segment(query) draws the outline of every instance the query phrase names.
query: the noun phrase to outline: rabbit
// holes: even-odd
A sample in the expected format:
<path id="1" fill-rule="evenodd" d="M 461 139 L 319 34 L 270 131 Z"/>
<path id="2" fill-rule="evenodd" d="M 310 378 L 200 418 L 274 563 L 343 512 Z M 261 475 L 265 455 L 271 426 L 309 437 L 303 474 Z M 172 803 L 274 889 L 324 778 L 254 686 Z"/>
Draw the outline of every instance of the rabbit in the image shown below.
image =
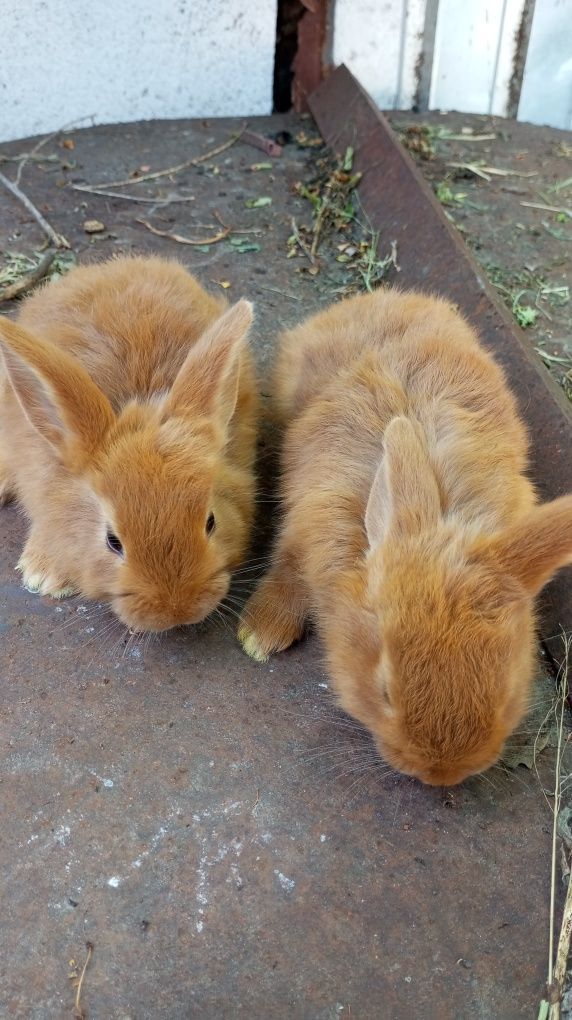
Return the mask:
<path id="1" fill-rule="evenodd" d="M 57 598 L 76 593 L 109 603 L 120 621 L 133 631 L 158 631 L 203 620 L 226 595 L 232 570 L 240 563 L 249 542 L 255 491 L 254 465 L 258 400 L 253 358 L 245 341 L 252 318 L 252 306 L 244 299 L 228 309 L 224 300 L 209 295 L 179 263 L 158 258 L 121 256 L 100 264 L 76 268 L 23 301 L 17 324 L 0 316 L 0 496 L 4 503 L 14 495 L 31 523 L 18 567 L 27 590 Z"/>
<path id="2" fill-rule="evenodd" d="M 412 292 L 384 290 L 345 299 L 281 336 L 273 387 L 276 417 L 285 427 L 282 491 L 283 515 L 269 571 L 243 609 L 238 635 L 246 652 L 261 662 L 301 637 L 308 617 L 316 624 L 340 706 L 370 730 L 382 758 L 395 769 L 432 785 L 454 785 L 492 765 L 527 709 L 535 667 L 535 596 L 559 568 L 572 562 L 572 495 L 541 505 L 526 474 L 528 445 L 526 431 L 500 367 L 480 345 L 475 332 L 448 301 Z"/>

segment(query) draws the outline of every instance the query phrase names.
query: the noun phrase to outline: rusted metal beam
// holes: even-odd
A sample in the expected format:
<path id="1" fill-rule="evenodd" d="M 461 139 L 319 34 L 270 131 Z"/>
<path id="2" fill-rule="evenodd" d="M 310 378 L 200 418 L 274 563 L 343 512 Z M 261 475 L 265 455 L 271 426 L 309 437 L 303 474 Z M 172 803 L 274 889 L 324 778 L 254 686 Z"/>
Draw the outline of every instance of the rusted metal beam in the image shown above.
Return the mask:
<path id="1" fill-rule="evenodd" d="M 298 37 L 296 54 L 293 62 L 292 99 L 293 110 L 305 113 L 308 109 L 308 97 L 325 77 L 327 68 L 327 52 L 330 29 L 331 5 L 330 0 L 301 0 L 305 9 L 298 23 Z"/>
<path id="2" fill-rule="evenodd" d="M 364 174 L 359 187 L 359 198 L 375 230 L 380 232 L 382 243 L 397 240 L 400 272 L 399 285 L 441 294 L 454 301 L 478 330 L 485 345 L 489 347 L 506 372 L 529 427 L 531 442 L 531 473 L 544 500 L 572 491 L 572 409 L 564 394 L 547 373 L 524 336 L 503 307 L 457 231 L 446 216 L 430 188 L 376 106 L 345 66 L 341 65 L 310 95 L 309 106 L 324 139 L 335 151 L 343 151 L 350 144 L 354 149 L 354 169 Z M 544 591 L 540 601 L 542 638 L 555 655 L 562 654 L 561 629 L 572 630 L 572 571 L 563 571 Z"/>

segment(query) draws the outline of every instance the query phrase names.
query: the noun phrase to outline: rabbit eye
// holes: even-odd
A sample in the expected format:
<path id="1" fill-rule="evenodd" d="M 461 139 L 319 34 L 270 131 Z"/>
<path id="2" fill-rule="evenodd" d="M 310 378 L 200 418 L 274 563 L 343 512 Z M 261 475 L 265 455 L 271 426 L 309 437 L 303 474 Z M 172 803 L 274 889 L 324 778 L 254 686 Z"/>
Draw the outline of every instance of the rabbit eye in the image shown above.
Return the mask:
<path id="1" fill-rule="evenodd" d="M 214 513 L 211 512 L 208 517 L 206 523 L 206 534 L 211 535 L 215 529 L 216 524 L 215 519 Z"/>
<path id="2" fill-rule="evenodd" d="M 106 542 L 108 547 L 111 551 L 117 555 L 121 556 L 125 555 L 124 554 L 123 546 L 120 540 L 116 534 L 109 530 L 108 529 L 106 537 Z"/>

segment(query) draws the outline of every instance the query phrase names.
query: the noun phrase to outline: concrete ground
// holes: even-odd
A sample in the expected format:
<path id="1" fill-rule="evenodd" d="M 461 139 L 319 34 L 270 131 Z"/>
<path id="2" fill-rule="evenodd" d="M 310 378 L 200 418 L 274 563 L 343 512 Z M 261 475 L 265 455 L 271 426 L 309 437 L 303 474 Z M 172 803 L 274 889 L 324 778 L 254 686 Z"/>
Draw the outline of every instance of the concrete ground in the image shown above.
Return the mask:
<path id="1" fill-rule="evenodd" d="M 546 972 L 551 815 L 536 775 L 523 769 L 507 774 L 500 769 L 451 791 L 427 789 L 405 778 L 362 771 L 360 754 L 369 739 L 335 709 L 315 637 L 261 667 L 246 659 L 235 641 L 233 616 L 147 643 L 127 641 L 104 609 L 76 599 L 59 604 L 21 591 L 14 569 L 27 527 L 15 507 L 0 511 L 1 834 L 0 861 L 2 878 L 0 1016 L 33 1020 L 73 1016 L 74 978 L 84 964 L 88 940 L 94 948 L 81 990 L 81 1008 L 91 1020 L 178 1020 L 182 1018 L 389 1018 L 393 1020 L 514 1020 L 535 1015 Z M 125 179 L 137 168 L 174 166 L 225 141 L 236 122 L 171 122 L 95 128 L 69 133 L 73 148 L 55 140 L 40 151 L 58 159 L 27 163 L 21 186 L 71 244 L 80 261 L 129 250 L 177 255 L 213 289 L 228 283 L 228 296 L 250 295 L 257 302 L 256 348 L 264 368 L 277 330 L 318 308 L 334 291 L 325 268 L 317 279 L 298 273 L 303 261 L 285 258 L 292 217 L 308 219 L 307 206 L 291 186 L 311 174 L 315 149 L 298 147 L 295 136 L 312 134 L 311 123 L 292 116 L 251 121 L 257 132 L 287 131 L 293 140 L 276 161 L 241 142 L 197 168 L 126 189 L 135 196 L 195 195 L 195 201 L 159 207 L 73 192 L 65 181 L 100 183 Z M 42 243 L 37 226 L 17 203 L 5 197 L 0 218 L 0 247 L 30 253 Z M 137 219 L 195 239 L 216 233 L 215 212 L 260 250 L 241 251 L 227 240 L 201 250 L 152 235 Z M 101 220 L 106 230 L 90 237 L 82 227 L 88 219 Z M 0 154 L 17 155 L 33 143 L 3 145 Z M 249 209 L 246 200 L 271 196 L 273 204 Z M 251 170 L 251 166 L 272 161 L 272 170 Z"/>

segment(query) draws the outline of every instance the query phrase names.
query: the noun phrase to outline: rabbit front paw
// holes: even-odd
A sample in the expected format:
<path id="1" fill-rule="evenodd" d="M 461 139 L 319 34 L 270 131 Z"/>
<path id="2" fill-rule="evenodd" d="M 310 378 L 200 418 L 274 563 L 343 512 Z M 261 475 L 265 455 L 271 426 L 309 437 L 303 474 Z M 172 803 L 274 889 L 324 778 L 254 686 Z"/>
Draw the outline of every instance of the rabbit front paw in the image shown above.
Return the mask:
<path id="1" fill-rule="evenodd" d="M 22 573 L 22 586 L 29 592 L 51 597 L 55 599 L 63 599 L 79 593 L 77 588 L 70 584 L 67 578 L 63 577 L 45 554 L 32 547 L 27 543 L 20 559 L 15 569 Z"/>
<path id="2" fill-rule="evenodd" d="M 292 589 L 281 588 L 279 583 L 271 581 L 263 584 L 247 603 L 242 613 L 237 636 L 246 654 L 258 662 L 266 662 L 271 654 L 282 651 L 301 638 L 304 631 L 305 615 L 305 605 L 301 601 L 292 600 Z"/>

